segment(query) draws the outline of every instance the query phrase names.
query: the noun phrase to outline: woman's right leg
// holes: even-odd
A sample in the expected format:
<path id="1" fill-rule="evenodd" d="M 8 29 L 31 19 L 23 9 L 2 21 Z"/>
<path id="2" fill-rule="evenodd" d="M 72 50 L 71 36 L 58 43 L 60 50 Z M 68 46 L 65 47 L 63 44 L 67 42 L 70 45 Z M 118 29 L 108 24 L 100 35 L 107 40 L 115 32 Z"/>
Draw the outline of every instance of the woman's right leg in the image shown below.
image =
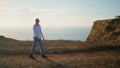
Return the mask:
<path id="1" fill-rule="evenodd" d="M 33 44 L 31 49 L 30 54 L 33 54 L 36 47 L 37 39 L 34 38 Z"/>

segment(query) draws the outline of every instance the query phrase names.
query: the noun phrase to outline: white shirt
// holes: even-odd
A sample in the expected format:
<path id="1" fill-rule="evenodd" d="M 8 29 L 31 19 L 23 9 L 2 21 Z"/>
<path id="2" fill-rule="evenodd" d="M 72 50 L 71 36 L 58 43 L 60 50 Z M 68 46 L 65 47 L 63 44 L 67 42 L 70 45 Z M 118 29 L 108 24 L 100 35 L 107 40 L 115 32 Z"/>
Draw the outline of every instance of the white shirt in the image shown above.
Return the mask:
<path id="1" fill-rule="evenodd" d="M 43 37 L 42 30 L 41 31 L 41 26 L 39 24 L 35 24 L 33 27 L 34 37 L 38 37 L 38 39 L 42 39 L 40 38 Z"/>

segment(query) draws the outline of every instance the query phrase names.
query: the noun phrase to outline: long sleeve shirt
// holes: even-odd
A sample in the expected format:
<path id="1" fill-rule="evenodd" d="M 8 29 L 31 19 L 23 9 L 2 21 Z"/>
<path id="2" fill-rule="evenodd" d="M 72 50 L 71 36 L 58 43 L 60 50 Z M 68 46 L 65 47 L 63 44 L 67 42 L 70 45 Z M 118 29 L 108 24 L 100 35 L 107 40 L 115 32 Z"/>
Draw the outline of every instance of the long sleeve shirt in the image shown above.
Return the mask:
<path id="1" fill-rule="evenodd" d="M 40 38 L 43 37 L 42 30 L 41 31 L 41 26 L 39 24 L 35 24 L 33 27 L 34 37 L 38 37 L 38 39 L 42 39 Z"/>

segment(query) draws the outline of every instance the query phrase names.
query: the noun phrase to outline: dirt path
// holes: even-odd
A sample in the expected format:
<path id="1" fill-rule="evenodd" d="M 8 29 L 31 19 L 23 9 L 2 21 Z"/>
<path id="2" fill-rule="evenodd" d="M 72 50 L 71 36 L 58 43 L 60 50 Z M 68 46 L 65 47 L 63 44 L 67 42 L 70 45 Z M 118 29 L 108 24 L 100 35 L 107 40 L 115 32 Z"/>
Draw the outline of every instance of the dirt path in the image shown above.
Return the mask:
<path id="1" fill-rule="evenodd" d="M 77 53 L 69 54 L 71 53 L 67 54 L 48 54 L 48 57 L 46 58 L 42 58 L 41 55 L 36 54 L 34 55 L 36 58 L 37 59 L 33 60 L 28 57 L 28 55 L 10 55 L 10 56 L 8 55 L 0 56 L 0 67 L 3 68 L 16 68 L 14 67 L 20 68 L 18 67 L 27 68 L 31 67 L 34 68 L 39 68 L 39 67 L 43 68 L 47 67 L 48 68 L 55 68 L 59 67 L 66 68 L 75 68 L 73 67 L 80 68 L 89 68 L 87 67 L 91 68 L 95 67 L 98 68 L 102 68 L 100 67 L 104 68 L 108 67 L 111 68 L 116 67 L 114 66 L 120 67 L 120 57 L 119 53 L 112 51 L 106 51 L 102 52 L 89 52 Z"/>

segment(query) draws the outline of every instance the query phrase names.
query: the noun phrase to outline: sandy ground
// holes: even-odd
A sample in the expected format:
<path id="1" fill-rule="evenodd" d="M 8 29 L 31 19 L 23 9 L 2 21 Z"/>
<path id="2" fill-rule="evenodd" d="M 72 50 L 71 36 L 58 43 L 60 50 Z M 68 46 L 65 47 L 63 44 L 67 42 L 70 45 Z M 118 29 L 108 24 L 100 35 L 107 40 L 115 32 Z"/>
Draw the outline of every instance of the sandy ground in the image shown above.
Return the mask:
<path id="1" fill-rule="evenodd" d="M 119 68 L 120 66 L 120 57 L 119 53 L 118 53 L 115 51 L 104 51 L 102 52 L 83 52 L 77 53 L 61 54 L 47 54 L 48 57 L 46 58 L 42 58 L 40 54 L 37 54 L 33 55 L 37 58 L 35 59 L 31 59 L 27 56 L 29 55 L 8 55 L 10 56 L 6 55 L 0 56 L 0 67 L 3 68 L 17 68 L 15 67 L 22 68 L 20 67 L 25 68 L 47 68 L 45 67 L 50 68 L 75 68 L 73 67 L 78 68 L 117 68 L 115 67 Z"/>
<path id="2" fill-rule="evenodd" d="M 9 40 L 1 41 L 0 39 L 0 68 L 120 68 L 120 46 L 119 44 L 113 45 L 96 45 L 97 43 L 93 45 L 93 44 L 84 43 L 80 41 L 66 41 L 62 40 L 44 41 L 45 48 L 46 54 L 49 56 L 46 58 L 42 58 L 39 51 L 39 47 L 38 45 L 34 54 L 34 57 L 35 55 L 36 59 L 31 59 L 28 57 L 30 49 L 31 49 L 32 42 L 30 41 L 21 41 Z"/>

